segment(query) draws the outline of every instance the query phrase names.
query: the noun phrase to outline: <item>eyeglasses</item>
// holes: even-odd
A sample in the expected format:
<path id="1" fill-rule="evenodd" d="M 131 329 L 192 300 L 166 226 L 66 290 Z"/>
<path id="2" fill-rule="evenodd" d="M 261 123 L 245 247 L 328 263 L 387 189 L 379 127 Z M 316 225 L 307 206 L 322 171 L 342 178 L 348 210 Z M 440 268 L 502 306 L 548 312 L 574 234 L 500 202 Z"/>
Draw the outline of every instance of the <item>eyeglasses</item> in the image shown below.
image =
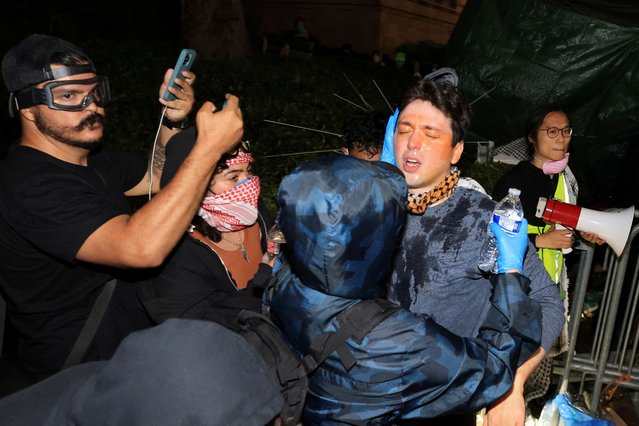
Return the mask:
<path id="1" fill-rule="evenodd" d="M 241 149 L 246 153 L 251 153 L 250 141 L 246 140 L 247 141 L 242 141 L 236 146 L 232 149 L 226 153 L 227 155 L 234 156 L 238 154 L 238 150 Z"/>
<path id="2" fill-rule="evenodd" d="M 556 127 L 550 127 L 546 128 L 541 128 L 538 130 L 545 130 L 548 137 L 553 139 L 555 138 L 561 133 L 563 137 L 567 138 L 571 136 L 573 132 L 573 128 L 569 127 L 566 127 L 562 129 L 560 129 Z"/>

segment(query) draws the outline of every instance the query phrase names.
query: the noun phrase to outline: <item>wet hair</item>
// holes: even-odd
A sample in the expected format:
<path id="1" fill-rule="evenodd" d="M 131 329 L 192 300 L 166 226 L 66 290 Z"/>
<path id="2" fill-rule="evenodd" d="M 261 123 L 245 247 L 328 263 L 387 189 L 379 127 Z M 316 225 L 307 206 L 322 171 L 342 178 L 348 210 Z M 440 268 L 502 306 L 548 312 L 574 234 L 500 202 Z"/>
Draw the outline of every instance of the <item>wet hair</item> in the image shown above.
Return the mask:
<path id="1" fill-rule="evenodd" d="M 343 138 L 347 148 L 350 150 L 358 150 L 363 151 L 372 157 L 380 153 L 382 149 L 386 126 L 388 119 L 388 115 L 380 112 L 368 112 L 354 115 L 350 118 L 345 127 Z"/>
<path id="2" fill-rule="evenodd" d="M 530 155 L 534 155 L 534 142 L 537 142 L 537 134 L 545 118 L 549 113 L 558 112 L 565 114 L 570 122 L 570 118 L 563 108 L 557 104 L 549 104 L 538 107 L 529 114 L 525 126 L 525 140 L 529 143 L 528 150 Z"/>
<path id="3" fill-rule="evenodd" d="M 422 79 L 404 93 L 400 106 L 400 112 L 414 101 L 418 100 L 427 101 L 444 114 L 451 122 L 451 126 L 453 134 L 452 142 L 454 146 L 462 140 L 469 126 L 472 115 L 471 109 L 456 88 L 449 84 L 435 81 Z"/>

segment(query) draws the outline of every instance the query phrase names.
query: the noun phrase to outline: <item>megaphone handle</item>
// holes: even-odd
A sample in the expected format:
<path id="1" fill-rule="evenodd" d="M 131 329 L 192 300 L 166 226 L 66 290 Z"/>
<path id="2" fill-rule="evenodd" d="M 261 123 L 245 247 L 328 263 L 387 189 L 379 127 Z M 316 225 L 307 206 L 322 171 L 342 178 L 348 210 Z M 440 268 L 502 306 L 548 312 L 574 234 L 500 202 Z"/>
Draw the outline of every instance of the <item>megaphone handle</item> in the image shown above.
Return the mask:
<path id="1" fill-rule="evenodd" d="M 556 229 L 566 229 L 570 231 L 573 235 L 577 235 L 576 231 L 577 231 L 576 229 L 565 225 L 566 224 L 556 223 L 555 226 Z"/>
<path id="2" fill-rule="evenodd" d="M 565 229 L 570 230 L 572 235 L 578 236 L 576 230 L 567 226 L 558 223 L 556 224 L 555 225 L 555 229 Z M 572 252 L 574 250 L 571 248 L 563 248 L 565 249 L 561 249 L 563 254 L 568 254 Z"/>

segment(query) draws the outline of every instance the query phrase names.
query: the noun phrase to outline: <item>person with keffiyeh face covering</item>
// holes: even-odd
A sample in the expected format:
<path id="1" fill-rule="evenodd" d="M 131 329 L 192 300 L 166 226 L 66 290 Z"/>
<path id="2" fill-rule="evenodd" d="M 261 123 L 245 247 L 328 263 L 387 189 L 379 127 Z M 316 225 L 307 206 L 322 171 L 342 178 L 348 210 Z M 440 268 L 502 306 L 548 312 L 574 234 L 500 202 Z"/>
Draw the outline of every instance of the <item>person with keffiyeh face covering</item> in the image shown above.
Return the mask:
<path id="1" fill-rule="evenodd" d="M 260 188 L 259 177 L 252 174 L 253 157 L 248 143 L 244 142 L 221 158 L 191 225 L 168 260 L 154 277 L 147 280 L 139 286 L 138 295 L 146 311 L 158 323 L 170 317 L 206 319 L 215 321 L 232 329 L 238 329 L 237 314 L 244 309 L 261 311 L 261 294 L 271 275 L 271 267 L 266 252 L 266 234 L 273 222 L 267 209 L 259 202 Z M 189 153 L 195 139 L 194 129 L 187 129 L 176 137 L 168 152 L 161 186 L 166 185 L 183 160 Z"/>
<path id="2" fill-rule="evenodd" d="M 426 76 L 406 92 L 395 115 L 389 120 L 381 160 L 394 164 L 404 173 L 408 187 L 407 204 L 409 213 L 399 249 L 395 255 L 389 285 L 389 299 L 414 312 L 428 315 L 451 332 L 465 337 L 475 337 L 486 315 L 491 288 L 489 277 L 481 272 L 477 266 L 478 255 L 484 240 L 495 203 L 490 197 L 464 184 L 456 167 L 464 148 L 464 134 L 470 123 L 471 110 L 457 89 L 458 77 L 453 69 L 443 68 Z M 560 333 L 564 318 L 564 310 L 557 291 L 532 247 L 530 245 L 524 263 L 524 272 L 531 280 L 530 297 L 541 305 L 543 316 L 541 348 L 518 368 L 512 390 L 488 409 L 488 424 L 493 425 L 524 425 L 525 407 L 523 396 L 523 384 Z M 474 424 L 475 415 L 438 422 L 463 425 Z"/>
<path id="3" fill-rule="evenodd" d="M 209 242 L 214 244 L 213 250 L 219 249 L 227 253 L 219 254 L 224 258 L 228 259 L 231 265 L 239 265 L 237 276 L 249 265 L 256 266 L 250 270 L 257 269 L 257 263 L 250 260 L 248 249 L 259 250 L 259 238 L 251 238 L 249 234 L 251 228 L 257 228 L 258 208 L 258 200 L 260 192 L 260 186 L 259 177 L 252 175 L 251 164 L 255 161 L 245 145 L 233 155 L 228 155 L 224 157 L 218 166 L 199 209 L 197 215 L 194 219 L 194 228 L 191 232 L 200 232 Z M 246 280 L 242 279 L 237 283 L 240 288 L 246 287 Z M 253 255 L 253 259 L 262 257 Z"/>

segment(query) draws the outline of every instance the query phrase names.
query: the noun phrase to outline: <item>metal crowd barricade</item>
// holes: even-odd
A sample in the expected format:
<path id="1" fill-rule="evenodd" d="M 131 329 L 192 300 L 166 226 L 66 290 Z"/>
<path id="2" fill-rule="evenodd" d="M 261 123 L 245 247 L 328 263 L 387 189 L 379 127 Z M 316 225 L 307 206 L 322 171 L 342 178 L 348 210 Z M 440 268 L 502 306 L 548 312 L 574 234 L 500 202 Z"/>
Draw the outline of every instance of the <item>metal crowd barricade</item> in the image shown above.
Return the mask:
<path id="1" fill-rule="evenodd" d="M 598 410 L 603 384 L 611 382 L 623 375 L 627 375 L 631 381 L 620 381 L 619 386 L 639 390 L 639 364 L 638 360 L 639 330 L 639 314 L 638 310 L 639 294 L 639 264 L 633 243 L 639 233 L 639 224 L 635 224 L 639 214 L 635 211 L 635 222 L 622 255 L 618 259 L 611 249 L 607 248 L 604 264 L 606 276 L 602 300 L 599 305 L 599 312 L 593 336 L 590 353 L 575 353 L 584 302 L 593 265 L 594 248 L 586 245 L 576 247 L 581 253 L 571 303 L 569 322 L 569 348 L 562 362 L 559 358 L 555 365 L 555 372 L 561 375 L 559 393 L 567 392 L 570 381 L 579 383 L 579 395 L 583 395 L 585 390 L 592 389 L 589 406 L 593 414 Z M 622 299 L 624 288 L 627 295 Z M 620 308 L 624 316 L 619 316 Z"/>

